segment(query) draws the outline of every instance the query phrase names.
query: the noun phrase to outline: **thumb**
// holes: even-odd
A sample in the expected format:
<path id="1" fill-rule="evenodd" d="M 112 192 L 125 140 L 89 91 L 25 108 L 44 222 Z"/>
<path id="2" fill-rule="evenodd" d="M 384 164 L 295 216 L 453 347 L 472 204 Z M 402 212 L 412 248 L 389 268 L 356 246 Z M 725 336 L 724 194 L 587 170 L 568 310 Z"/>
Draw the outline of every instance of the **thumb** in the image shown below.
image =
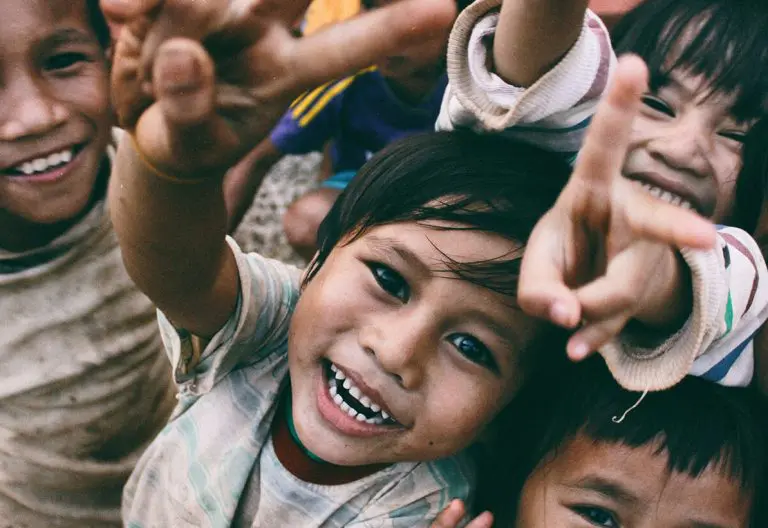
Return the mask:
<path id="1" fill-rule="evenodd" d="M 237 143 L 237 139 L 224 121 L 216 113 L 216 93 L 213 62 L 203 48 L 196 42 L 185 39 L 171 39 L 159 48 L 153 71 L 153 86 L 158 104 L 140 120 L 136 132 L 136 138 L 144 154 L 159 168 L 179 177 L 189 172 L 199 173 L 207 167 L 213 167 L 221 163 Z"/>

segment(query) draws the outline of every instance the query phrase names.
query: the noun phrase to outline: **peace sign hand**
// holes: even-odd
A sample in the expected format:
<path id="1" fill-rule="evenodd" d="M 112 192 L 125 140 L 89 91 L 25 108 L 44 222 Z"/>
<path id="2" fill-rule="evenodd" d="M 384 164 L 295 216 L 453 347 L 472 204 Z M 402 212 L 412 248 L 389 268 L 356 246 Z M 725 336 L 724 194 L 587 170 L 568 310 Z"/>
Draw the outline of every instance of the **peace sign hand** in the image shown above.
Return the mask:
<path id="1" fill-rule="evenodd" d="M 532 233 L 523 260 L 517 300 L 525 311 L 568 328 L 584 324 L 571 338 L 568 344 L 568 355 L 575 360 L 581 359 L 617 336 L 631 319 L 659 327 L 671 327 L 683 321 L 690 311 L 691 284 L 677 248 L 709 249 L 715 244 L 715 229 L 711 223 L 692 212 L 653 197 L 621 174 L 634 118 L 647 83 L 647 69 L 638 57 L 625 57 L 620 60 L 610 87 L 597 109 L 571 177 L 554 206 L 539 222 Z"/>
<path id="2" fill-rule="evenodd" d="M 455 3 L 451 0 L 403 0 L 337 25 L 306 38 L 296 38 L 289 32 L 293 23 L 306 9 L 310 0 L 100 0 L 103 10 L 110 20 L 124 25 L 116 47 L 113 71 L 114 104 L 122 126 L 133 136 L 139 149 L 149 163 L 161 171 L 179 178 L 197 178 L 211 174 L 220 175 L 266 135 L 294 98 L 307 89 L 357 71 L 419 40 L 448 32 L 455 16 Z"/>

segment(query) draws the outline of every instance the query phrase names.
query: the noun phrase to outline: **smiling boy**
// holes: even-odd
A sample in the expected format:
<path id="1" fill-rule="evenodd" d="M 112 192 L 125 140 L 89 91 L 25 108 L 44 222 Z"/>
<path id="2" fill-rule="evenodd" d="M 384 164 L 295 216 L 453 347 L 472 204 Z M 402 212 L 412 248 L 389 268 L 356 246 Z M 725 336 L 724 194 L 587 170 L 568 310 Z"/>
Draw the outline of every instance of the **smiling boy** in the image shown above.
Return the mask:
<path id="1" fill-rule="evenodd" d="M 107 52 L 109 32 L 95 0 L 10 0 L 3 3 L 4 16 L 0 22 L 0 230 L 0 311 L 3 315 L 0 352 L 0 519 L 14 526 L 100 527 L 120 525 L 119 508 L 122 488 L 143 447 L 161 428 L 175 402 L 150 301 L 137 290 L 125 272 L 105 206 L 112 136 Z"/>

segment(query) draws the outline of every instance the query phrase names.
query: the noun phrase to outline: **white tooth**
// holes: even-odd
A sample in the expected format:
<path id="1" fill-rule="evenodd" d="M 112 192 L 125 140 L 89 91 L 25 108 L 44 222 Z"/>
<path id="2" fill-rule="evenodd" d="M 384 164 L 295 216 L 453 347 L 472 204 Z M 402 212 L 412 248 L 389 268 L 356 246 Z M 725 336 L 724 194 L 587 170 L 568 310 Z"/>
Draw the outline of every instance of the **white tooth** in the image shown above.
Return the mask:
<path id="1" fill-rule="evenodd" d="M 346 411 L 349 416 L 353 418 L 356 418 L 357 414 L 358 414 L 357 411 L 351 408 L 350 409 Z"/>
<path id="2" fill-rule="evenodd" d="M 377 413 L 381 410 L 380 406 L 374 403 L 371 403 L 370 407 L 372 411 L 376 412 Z"/>
<path id="3" fill-rule="evenodd" d="M 382 416 L 384 420 L 386 420 L 390 418 L 390 414 L 389 416 L 386 412 L 382 410 L 381 413 Z"/>
<path id="4" fill-rule="evenodd" d="M 355 386 L 351 386 L 350 393 L 355 399 L 359 400 L 362 394 L 360 390 Z"/>
<path id="5" fill-rule="evenodd" d="M 333 396 L 333 399 L 336 404 L 340 406 L 343 404 L 343 400 L 341 396 L 338 394 L 337 394 Z"/>
<path id="6" fill-rule="evenodd" d="M 348 390 L 350 389 L 352 385 L 349 379 L 345 379 L 343 385 L 344 388 Z"/>
<path id="7" fill-rule="evenodd" d="M 372 403 L 370 399 L 367 396 L 363 395 L 359 400 L 365 407 L 370 408 Z"/>
<path id="8" fill-rule="evenodd" d="M 341 408 L 344 412 L 348 412 L 350 410 L 350 406 L 345 402 L 343 400 L 341 404 Z"/>
<path id="9" fill-rule="evenodd" d="M 359 414 L 357 414 L 356 419 L 360 422 L 365 422 L 366 420 L 365 416 L 361 413 Z"/>
<path id="10" fill-rule="evenodd" d="M 383 424 L 383 420 L 382 419 L 378 417 L 373 417 L 375 418 L 372 418 L 374 424 L 379 425 Z"/>
<path id="11" fill-rule="evenodd" d="M 346 376 L 344 374 L 341 370 L 337 370 L 335 374 L 336 379 L 341 380 L 345 379 Z"/>
<path id="12" fill-rule="evenodd" d="M 44 159 L 40 158 L 33 161 L 32 164 L 35 170 L 35 171 L 40 172 L 44 170 L 48 167 L 47 161 Z"/>
<path id="13" fill-rule="evenodd" d="M 338 372 L 338 368 L 333 364 L 331 364 L 330 367 L 333 372 Z"/>
<path id="14" fill-rule="evenodd" d="M 660 188 L 653 186 L 652 186 L 649 193 L 655 197 L 660 197 L 661 193 L 663 192 Z"/>
<path id="15" fill-rule="evenodd" d="M 377 424 L 376 419 L 377 418 L 374 417 L 366 419 L 366 423 L 371 424 Z"/>
<path id="16" fill-rule="evenodd" d="M 53 166 L 57 165 L 61 162 L 61 158 L 59 154 L 55 153 L 48 156 L 47 160 L 46 160 L 49 166 Z"/>
<path id="17" fill-rule="evenodd" d="M 337 390 L 335 385 L 331 385 L 329 391 L 331 395 L 331 397 L 335 399 L 335 398 L 337 395 Z"/>
<path id="18" fill-rule="evenodd" d="M 24 174 L 28 175 L 33 173 L 34 172 L 34 168 L 32 164 L 28 162 L 27 162 L 22 165 L 20 169 Z"/>
<path id="19" fill-rule="evenodd" d="M 72 150 L 68 150 L 61 153 L 60 154 L 61 162 L 66 163 L 70 162 L 72 158 L 73 154 Z"/>
<path id="20" fill-rule="evenodd" d="M 689 210 L 693 209 L 693 208 L 690 202 L 683 200 L 680 205 L 682 207 L 685 209 Z"/>

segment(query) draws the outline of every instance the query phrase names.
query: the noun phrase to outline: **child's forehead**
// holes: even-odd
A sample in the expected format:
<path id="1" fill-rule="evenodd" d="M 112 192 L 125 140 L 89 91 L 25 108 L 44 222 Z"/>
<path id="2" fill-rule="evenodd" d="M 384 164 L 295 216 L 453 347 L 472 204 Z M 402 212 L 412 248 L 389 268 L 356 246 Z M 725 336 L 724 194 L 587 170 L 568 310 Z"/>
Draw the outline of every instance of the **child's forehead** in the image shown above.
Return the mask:
<path id="1" fill-rule="evenodd" d="M 9 16 L 4 17 L 0 25 L 0 31 L 22 26 L 34 25 L 36 31 L 28 36 L 38 35 L 49 31 L 62 24 L 73 24 L 85 28 L 89 28 L 89 22 L 85 0 L 3 0 L 5 11 Z"/>

